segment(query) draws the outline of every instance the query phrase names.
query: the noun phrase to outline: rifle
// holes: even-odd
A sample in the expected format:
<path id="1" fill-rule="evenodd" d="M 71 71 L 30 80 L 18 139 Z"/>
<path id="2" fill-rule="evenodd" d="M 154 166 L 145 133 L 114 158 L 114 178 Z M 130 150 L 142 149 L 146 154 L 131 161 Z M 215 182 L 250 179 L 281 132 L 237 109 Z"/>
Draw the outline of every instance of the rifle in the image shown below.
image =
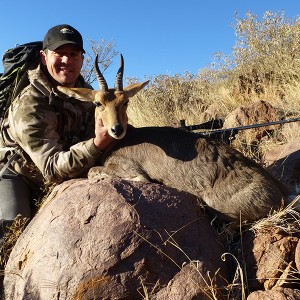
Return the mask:
<path id="1" fill-rule="evenodd" d="M 292 119 L 287 119 L 269 122 L 261 123 L 254 124 L 236 127 L 231 128 L 219 129 L 214 130 L 213 126 L 211 129 L 207 131 L 199 132 L 200 136 L 201 135 L 207 136 L 211 138 L 224 140 L 228 143 L 230 143 L 230 139 L 231 141 L 239 131 L 243 130 L 269 126 L 282 124 L 296 122 L 300 121 L 300 118 L 290 118 Z M 180 124 L 182 129 L 189 131 L 201 129 L 208 129 L 208 127 L 202 127 L 211 124 L 214 126 L 212 122 L 218 121 L 219 122 L 221 120 L 215 120 L 200 124 L 196 125 L 194 125 L 186 126 L 184 120 L 180 120 Z"/>

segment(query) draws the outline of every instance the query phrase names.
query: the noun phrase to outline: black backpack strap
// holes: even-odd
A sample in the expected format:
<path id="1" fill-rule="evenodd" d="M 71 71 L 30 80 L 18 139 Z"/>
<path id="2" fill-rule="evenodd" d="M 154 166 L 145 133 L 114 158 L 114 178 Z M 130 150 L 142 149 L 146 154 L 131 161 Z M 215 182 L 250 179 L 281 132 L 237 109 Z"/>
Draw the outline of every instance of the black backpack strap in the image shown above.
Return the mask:
<path id="1" fill-rule="evenodd" d="M 13 154 L 4 165 L 0 171 L 0 180 L 4 179 L 3 178 L 3 175 L 7 169 L 8 169 L 12 162 L 16 159 L 19 154 L 17 151 L 15 151 Z M 16 150 L 15 148 L 12 148 L 12 150 Z"/>

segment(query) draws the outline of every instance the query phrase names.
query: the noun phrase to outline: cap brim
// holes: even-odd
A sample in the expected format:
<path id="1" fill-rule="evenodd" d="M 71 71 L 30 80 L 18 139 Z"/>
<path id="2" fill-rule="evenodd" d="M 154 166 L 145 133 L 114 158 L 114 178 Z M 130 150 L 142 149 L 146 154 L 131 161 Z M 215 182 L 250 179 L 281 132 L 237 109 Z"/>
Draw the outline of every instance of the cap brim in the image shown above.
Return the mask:
<path id="1" fill-rule="evenodd" d="M 82 52 L 83 53 L 85 53 L 85 51 L 81 46 L 74 42 L 65 40 L 66 41 L 60 41 L 56 43 L 52 43 L 54 44 L 48 46 L 47 48 L 52 51 L 55 50 L 61 46 L 68 44 L 73 44 L 77 46 Z"/>

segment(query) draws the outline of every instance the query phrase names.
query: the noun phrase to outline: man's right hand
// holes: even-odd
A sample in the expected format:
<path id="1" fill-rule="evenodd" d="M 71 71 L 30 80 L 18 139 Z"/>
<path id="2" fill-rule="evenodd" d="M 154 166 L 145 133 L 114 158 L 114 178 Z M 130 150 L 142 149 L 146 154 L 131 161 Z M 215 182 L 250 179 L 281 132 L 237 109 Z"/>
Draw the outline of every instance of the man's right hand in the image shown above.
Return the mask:
<path id="1" fill-rule="evenodd" d="M 97 148 L 101 151 L 105 151 L 107 148 L 115 139 L 109 135 L 107 128 L 105 127 L 104 126 L 103 122 L 100 116 L 98 116 L 96 120 L 95 127 L 95 134 L 94 143 Z"/>

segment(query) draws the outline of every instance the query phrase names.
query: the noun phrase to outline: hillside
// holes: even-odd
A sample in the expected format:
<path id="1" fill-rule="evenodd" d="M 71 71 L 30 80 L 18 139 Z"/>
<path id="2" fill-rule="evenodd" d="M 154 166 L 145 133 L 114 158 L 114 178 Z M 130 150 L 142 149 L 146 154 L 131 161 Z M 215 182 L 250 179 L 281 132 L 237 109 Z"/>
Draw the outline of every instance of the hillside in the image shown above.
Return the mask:
<path id="1" fill-rule="evenodd" d="M 239 106 L 247 106 L 260 100 L 266 101 L 280 111 L 281 119 L 299 117 L 300 105 L 300 19 L 293 20 L 285 18 L 283 13 L 266 12 L 261 20 L 250 13 L 243 19 L 235 19 L 236 42 L 230 57 L 219 53 L 215 55 L 215 60 L 209 68 L 200 70 L 198 74 L 194 75 L 189 73 L 173 76 L 161 75 L 153 77 L 148 89 L 140 93 L 131 100 L 129 107 L 129 114 L 130 122 L 136 126 L 177 125 L 183 118 L 188 126 L 201 123 L 217 118 L 224 119 Z M 241 143 L 235 146 L 244 153 L 259 161 L 264 153 L 275 145 L 288 142 L 299 136 L 299 132 L 295 123 L 291 123 L 284 135 L 276 134 L 261 143 L 251 140 L 252 145 Z M 136 79 L 129 79 L 130 83 Z"/>

